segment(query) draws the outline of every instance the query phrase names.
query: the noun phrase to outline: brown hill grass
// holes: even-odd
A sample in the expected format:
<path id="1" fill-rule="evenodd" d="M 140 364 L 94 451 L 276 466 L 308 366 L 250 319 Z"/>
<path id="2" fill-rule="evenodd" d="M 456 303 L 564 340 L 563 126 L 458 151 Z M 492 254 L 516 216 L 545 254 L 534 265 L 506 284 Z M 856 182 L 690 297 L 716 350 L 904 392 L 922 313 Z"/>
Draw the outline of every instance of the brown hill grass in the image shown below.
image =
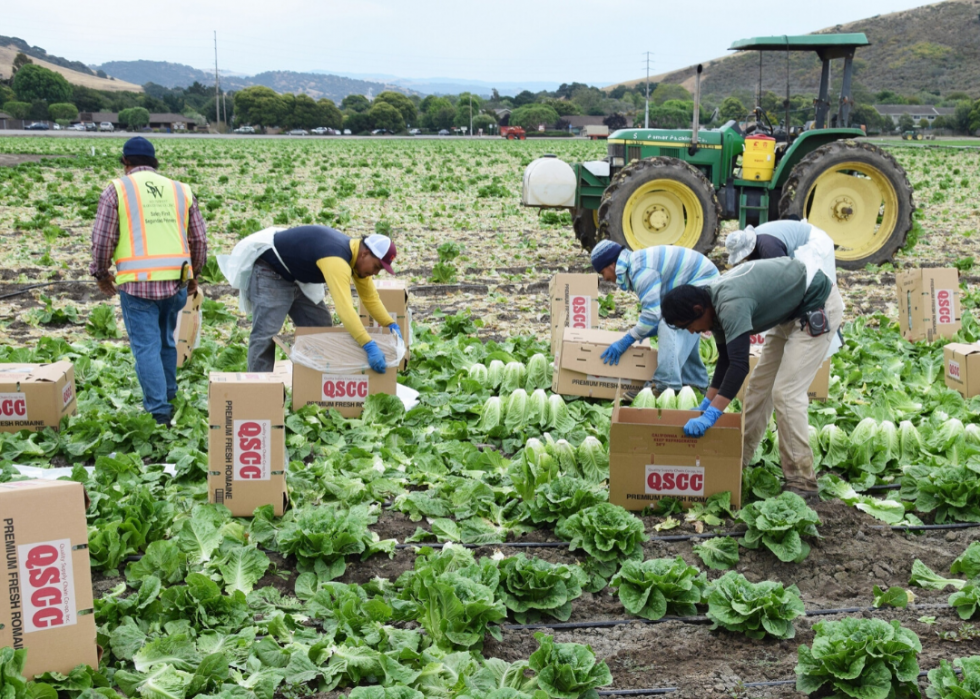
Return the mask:
<path id="1" fill-rule="evenodd" d="M 938 91 L 943 94 L 961 90 L 980 98 L 980 0 L 949 0 L 943 2 L 830 27 L 815 33 L 865 32 L 872 46 L 858 48 L 855 60 L 856 78 L 862 86 L 874 92 L 887 89 L 903 94 L 913 94 L 923 91 Z M 705 95 L 722 96 L 741 90 L 756 91 L 758 83 L 758 52 L 748 52 L 741 54 L 733 54 L 703 62 L 702 89 Z M 789 55 L 792 93 L 813 93 L 818 89 L 820 69 L 818 58 L 811 53 L 794 53 Z M 763 88 L 781 94 L 785 91 L 786 71 L 786 54 L 771 52 L 763 55 Z M 691 90 L 696 66 L 689 67 L 656 76 L 651 81 L 682 84 Z M 841 61 L 835 61 L 831 74 L 839 74 Z M 644 82 L 642 78 L 620 83 L 629 86 Z M 748 37 L 732 37 L 732 41 Z"/>
<path id="2" fill-rule="evenodd" d="M 108 79 L 86 74 L 56 65 L 40 59 L 32 57 L 31 62 L 63 75 L 69 83 L 99 90 L 124 92 L 143 92 L 142 86 L 123 81 Z M 15 47 L 7 46 L 0 46 L 0 78 L 7 79 L 11 76 L 13 62 L 18 51 Z"/>

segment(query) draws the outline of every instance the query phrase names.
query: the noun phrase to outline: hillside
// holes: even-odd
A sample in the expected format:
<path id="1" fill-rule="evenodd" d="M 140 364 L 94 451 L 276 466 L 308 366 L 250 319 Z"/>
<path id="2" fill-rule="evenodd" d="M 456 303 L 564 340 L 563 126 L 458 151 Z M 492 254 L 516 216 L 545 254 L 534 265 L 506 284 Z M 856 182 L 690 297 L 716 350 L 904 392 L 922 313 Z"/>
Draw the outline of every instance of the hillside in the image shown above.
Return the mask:
<path id="1" fill-rule="evenodd" d="M 33 63 L 61 74 L 67 79 L 69 83 L 100 90 L 120 92 L 125 91 L 142 92 L 143 88 L 138 84 L 106 78 L 101 78 L 93 74 L 70 69 L 63 65 L 44 60 L 32 55 L 31 59 Z M 0 79 L 8 79 L 12 74 L 13 62 L 18 52 L 22 50 L 20 46 L 13 44 L 4 45 L 0 44 Z M 58 59 L 65 63 L 69 63 L 64 59 Z M 0 40 L 7 38 L 0 36 Z"/>
<path id="2" fill-rule="evenodd" d="M 871 42 L 871 46 L 858 49 L 855 60 L 856 78 L 863 87 L 873 92 L 889 89 L 904 95 L 937 90 L 944 94 L 959 90 L 980 98 L 980 0 L 949 0 L 943 2 L 827 28 L 814 33 L 865 32 Z M 702 89 L 705 95 L 724 96 L 738 90 L 756 91 L 758 82 L 758 52 L 749 52 L 742 54 L 733 54 L 704 62 Z M 820 63 L 814 54 L 793 53 L 790 60 L 791 88 L 794 93 L 813 93 L 819 88 Z M 786 55 L 779 53 L 766 53 L 763 59 L 763 88 L 781 94 L 785 91 Z M 651 81 L 682 84 L 690 90 L 693 86 L 695 66 L 651 77 Z M 631 86 L 643 82 L 644 78 L 620 83 Z M 733 41 L 747 37 L 732 37 Z"/>
<path id="3" fill-rule="evenodd" d="M 255 85 L 263 85 L 281 93 L 304 93 L 316 99 L 326 97 L 338 103 L 349 94 L 375 95 L 386 90 L 394 90 L 412 95 L 412 90 L 401 86 L 387 83 L 348 78 L 320 72 L 312 73 L 285 71 L 268 71 L 253 76 L 221 75 L 221 86 L 227 90 L 236 90 Z M 151 82 L 167 87 L 186 87 L 197 81 L 207 85 L 213 85 L 215 73 L 172 62 L 139 60 L 135 61 L 111 61 L 95 67 L 120 78 L 139 84 Z"/>

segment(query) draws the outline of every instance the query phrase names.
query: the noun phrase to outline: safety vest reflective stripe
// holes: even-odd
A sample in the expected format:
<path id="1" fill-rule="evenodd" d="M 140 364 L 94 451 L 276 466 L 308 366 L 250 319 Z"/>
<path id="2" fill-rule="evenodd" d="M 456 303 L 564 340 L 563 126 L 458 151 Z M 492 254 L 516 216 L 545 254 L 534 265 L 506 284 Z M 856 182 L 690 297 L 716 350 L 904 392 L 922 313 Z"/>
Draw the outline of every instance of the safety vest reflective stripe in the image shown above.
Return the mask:
<path id="1" fill-rule="evenodd" d="M 138 190 L 132 178 L 127 176 L 120 179 L 126 195 L 124 199 L 130 231 L 131 250 L 135 256 L 140 257 L 145 256 L 145 234 L 141 212 L 141 202 Z"/>
<path id="2" fill-rule="evenodd" d="M 174 182 L 175 201 L 176 207 L 178 224 L 185 252 L 187 252 L 187 233 L 183 213 L 188 210 L 186 203 L 184 188 L 182 184 L 178 182 Z"/>
<path id="3" fill-rule="evenodd" d="M 136 258 L 125 260 L 116 260 L 116 267 L 118 271 L 150 270 L 171 269 L 180 269 L 184 263 L 190 264 L 190 258 L 187 256 L 151 256 L 143 258 Z"/>

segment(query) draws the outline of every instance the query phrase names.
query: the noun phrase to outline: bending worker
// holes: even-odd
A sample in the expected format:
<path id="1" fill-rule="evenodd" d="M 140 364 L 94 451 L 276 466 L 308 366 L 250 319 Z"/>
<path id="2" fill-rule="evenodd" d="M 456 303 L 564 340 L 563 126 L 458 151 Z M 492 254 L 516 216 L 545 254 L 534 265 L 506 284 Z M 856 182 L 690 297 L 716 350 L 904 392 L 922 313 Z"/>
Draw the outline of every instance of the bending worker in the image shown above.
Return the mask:
<path id="1" fill-rule="evenodd" d="M 817 484 L 813 469 L 813 455 L 809 443 L 807 390 L 823 362 L 843 315 L 843 303 L 837 287 L 819 268 L 785 257 L 746 263 L 728 272 L 707 286 L 679 285 L 663 298 L 663 321 L 693 334 L 711 330 L 715 337 L 719 354 L 713 380 L 699 409 L 705 412 L 685 425 L 684 434 L 700 438 L 718 419 L 745 381 L 749 368 L 750 335 L 770 331 L 747 390 L 742 467 L 748 466 L 765 432 L 769 415 L 762 401 L 752 401 L 754 395 L 768 394 L 769 412 L 774 406 L 779 433 L 779 448 L 786 489 L 814 502 L 817 498 Z"/>
<path id="2" fill-rule="evenodd" d="M 206 261 L 207 246 L 205 224 L 189 185 L 165 177 L 157 173 L 158 163 L 153 145 L 143 137 L 134 137 L 124 143 L 121 161 L 125 176 L 114 180 L 100 195 L 92 237 L 92 258 L 90 270 L 102 292 L 110 297 L 119 292 L 121 310 L 135 363 L 136 372 L 143 394 L 143 406 L 159 424 L 169 427 L 173 411 L 171 404 L 177 394 L 177 353 L 174 335 L 178 317 L 189 295 L 198 291 L 194 271 L 202 268 Z M 116 274 L 109 269 L 114 263 Z"/>
<path id="3" fill-rule="evenodd" d="M 332 228 L 318 225 L 308 225 L 276 232 L 271 230 L 262 231 L 242 240 L 238 245 L 258 253 L 248 277 L 246 295 L 253 317 L 248 352 L 248 371 L 253 372 L 268 372 L 274 369 L 275 351 L 273 337 L 279 333 L 288 314 L 297 327 L 327 327 L 332 325 L 332 316 L 323 301 L 323 283 L 328 288 L 338 315 L 345 328 L 366 352 L 369 366 L 378 373 L 386 373 L 386 358 L 381 349 L 365 329 L 353 304 L 350 286 L 353 281 L 359 297 L 373 319 L 400 337 L 400 330 L 383 305 L 371 278 L 382 270 L 393 273 L 391 263 L 396 257 L 395 245 L 387 236 L 375 234 L 359 239 L 349 237 Z"/>
<path id="4" fill-rule="evenodd" d="M 658 336 L 657 365 L 652 383 L 658 394 L 669 388 L 676 391 L 686 385 L 696 387 L 704 394 L 708 383 L 708 375 L 699 353 L 699 336 L 680 332 L 661 322 L 662 295 L 679 285 L 689 284 L 700 288 L 719 276 L 718 270 L 707 257 L 691 249 L 674 246 L 657 246 L 635 251 L 631 251 L 609 240 L 602 240 L 593 249 L 591 256 L 593 267 L 605 281 L 614 282 L 625 291 L 633 291 L 639 296 L 642 308 L 637 324 L 601 355 L 605 364 L 618 364 L 621 356 L 633 343 L 652 336 Z M 631 391 L 624 396 L 628 401 L 634 397 L 637 391 Z"/>
<path id="5" fill-rule="evenodd" d="M 744 229 L 728 234 L 725 241 L 729 265 L 734 266 L 744 261 L 782 257 L 818 261 L 822 270 L 836 284 L 836 265 L 834 244 L 828 234 L 806 221 L 801 221 L 796 215 L 783 220 L 769 222 L 756 227 L 748 226 Z"/>

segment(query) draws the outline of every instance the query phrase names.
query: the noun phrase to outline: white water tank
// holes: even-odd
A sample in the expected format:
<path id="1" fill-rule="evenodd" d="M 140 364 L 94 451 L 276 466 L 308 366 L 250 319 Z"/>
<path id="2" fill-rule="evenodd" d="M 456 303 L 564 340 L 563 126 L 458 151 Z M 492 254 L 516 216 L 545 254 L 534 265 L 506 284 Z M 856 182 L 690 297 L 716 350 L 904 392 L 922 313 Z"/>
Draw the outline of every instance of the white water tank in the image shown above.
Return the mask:
<path id="1" fill-rule="evenodd" d="M 571 166 L 554 156 L 547 156 L 535 160 L 528 165 L 524 173 L 522 193 L 522 203 L 526 206 L 538 207 L 575 208 L 576 181 L 575 174 Z"/>

